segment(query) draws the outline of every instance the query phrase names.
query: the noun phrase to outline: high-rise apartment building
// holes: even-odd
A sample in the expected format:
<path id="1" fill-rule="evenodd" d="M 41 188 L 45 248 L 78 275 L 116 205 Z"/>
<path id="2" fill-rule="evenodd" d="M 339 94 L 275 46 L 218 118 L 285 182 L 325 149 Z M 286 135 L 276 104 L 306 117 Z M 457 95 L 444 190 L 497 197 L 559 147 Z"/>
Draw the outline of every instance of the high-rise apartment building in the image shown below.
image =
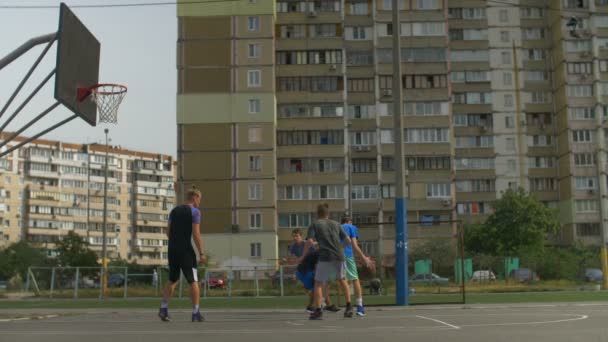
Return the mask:
<path id="1" fill-rule="evenodd" d="M 401 22 L 398 29 L 392 26 L 392 0 L 239 0 L 179 5 L 178 74 L 178 155 L 181 165 L 178 181 L 182 188 L 196 184 L 204 191 L 203 234 L 217 242 L 216 254 L 220 262 L 233 255 L 246 265 L 286 255 L 292 228 L 306 228 L 314 217 L 315 204 L 327 201 L 335 218 L 352 209 L 354 220 L 362 226 L 360 243 L 368 254 L 393 254 L 394 141 L 392 127 L 392 34 L 401 35 L 402 83 L 404 98 L 404 139 L 407 174 L 408 221 L 420 222 L 409 226 L 409 238 L 453 235 L 456 226 L 446 222 L 457 218 L 469 223 L 484 220 L 491 212 L 493 203 L 505 189 L 523 187 L 549 206 L 558 209 L 565 229 L 554 241 L 565 244 L 580 239 L 588 243 L 600 244 L 608 215 L 605 138 L 608 92 L 608 0 L 575 0 L 485 1 L 477 0 L 400 0 Z"/>
<path id="2" fill-rule="evenodd" d="M 94 251 L 101 253 L 103 224 L 104 176 L 106 148 L 104 144 L 74 144 L 48 140 L 35 140 L 0 160 L 0 247 L 22 240 L 26 240 L 46 250 L 49 256 L 55 256 L 55 242 L 72 230 L 87 240 Z M 171 156 L 133 151 L 110 145 L 108 152 L 108 183 L 107 202 L 108 206 L 107 235 L 108 257 L 112 259 L 120 258 L 143 264 L 158 265 L 167 264 L 167 240 L 164 230 L 169 210 L 175 205 L 175 162 Z M 15 144 L 25 140 L 17 137 Z"/>

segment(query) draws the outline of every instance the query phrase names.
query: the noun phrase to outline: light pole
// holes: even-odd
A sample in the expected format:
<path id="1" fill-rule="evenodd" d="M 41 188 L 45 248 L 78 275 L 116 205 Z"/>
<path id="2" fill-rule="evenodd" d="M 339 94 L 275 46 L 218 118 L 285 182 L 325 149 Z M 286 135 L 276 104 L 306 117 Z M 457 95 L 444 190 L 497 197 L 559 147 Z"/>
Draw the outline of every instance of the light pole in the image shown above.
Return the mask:
<path id="1" fill-rule="evenodd" d="M 349 119 L 347 122 L 347 151 L 348 181 L 348 198 L 347 203 L 348 207 L 347 214 L 351 219 L 353 218 L 352 195 L 353 189 L 352 172 L 353 174 L 352 151 L 352 144 L 351 129 L 352 125 Z"/>
<path id="2" fill-rule="evenodd" d="M 104 165 L 105 163 L 104 172 L 104 190 L 103 213 L 103 222 L 102 245 L 102 283 L 103 289 L 102 293 L 105 295 L 107 288 L 107 199 L 108 177 L 108 149 L 109 151 L 108 136 L 109 130 L 104 128 L 105 138 L 105 156 Z"/>
<path id="3" fill-rule="evenodd" d="M 401 112 L 403 104 L 402 98 L 401 79 L 401 57 L 399 5 L 399 0 L 392 0 L 393 52 L 393 81 L 392 85 L 394 126 L 394 135 L 396 174 L 395 219 L 395 230 L 396 228 L 395 240 L 396 300 L 397 305 L 409 305 L 408 291 L 408 255 L 407 222 L 406 218 L 407 212 L 407 208 L 405 196 L 405 175 L 404 173 L 405 165 L 403 149 L 403 137 L 404 131 Z"/>

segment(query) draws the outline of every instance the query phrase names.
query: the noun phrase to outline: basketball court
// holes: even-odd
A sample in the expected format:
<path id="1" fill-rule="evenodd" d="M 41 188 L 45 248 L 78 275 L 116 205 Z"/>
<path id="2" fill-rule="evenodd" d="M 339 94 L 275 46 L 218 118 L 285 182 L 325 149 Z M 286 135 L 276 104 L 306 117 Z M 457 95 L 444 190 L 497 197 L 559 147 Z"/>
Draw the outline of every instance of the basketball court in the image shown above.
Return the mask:
<path id="1" fill-rule="evenodd" d="M 306 313 L 299 310 L 222 310 L 203 311 L 207 321 L 202 323 L 190 323 L 190 310 L 171 310 L 173 322 L 159 322 L 156 309 L 142 310 L 66 310 L 50 310 L 0 311 L 0 341 L 41 341 L 49 342 L 86 341 L 153 341 L 182 340 L 198 338 L 208 341 L 273 341 L 308 342 L 314 339 L 346 341 L 395 341 L 399 340 L 416 341 L 538 341 L 542 342 L 575 341 L 605 341 L 608 337 L 608 303 L 570 303 L 572 304 L 469 305 L 406 307 L 384 307 L 368 308 L 368 317 L 345 319 L 341 313 L 326 314 L 323 321 L 309 321 Z"/>

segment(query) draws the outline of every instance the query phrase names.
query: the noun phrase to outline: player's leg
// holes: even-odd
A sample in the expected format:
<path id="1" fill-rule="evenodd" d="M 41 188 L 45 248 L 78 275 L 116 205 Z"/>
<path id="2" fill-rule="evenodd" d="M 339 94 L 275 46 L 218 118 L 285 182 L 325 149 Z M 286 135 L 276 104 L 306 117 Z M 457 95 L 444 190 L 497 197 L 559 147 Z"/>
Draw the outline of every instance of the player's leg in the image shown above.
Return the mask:
<path id="1" fill-rule="evenodd" d="M 168 312 L 168 307 L 170 298 L 172 297 L 175 290 L 175 288 L 179 281 L 180 275 L 179 259 L 178 256 L 170 254 L 169 257 L 169 281 L 163 290 L 163 297 L 158 314 L 159 318 L 163 321 L 170 321 L 170 316 Z"/>
<path id="2" fill-rule="evenodd" d="M 193 253 L 192 255 L 186 257 L 183 261 L 182 270 L 184 277 L 190 285 L 191 289 L 190 294 L 191 294 L 192 310 L 192 322 L 200 322 L 204 321 L 204 317 L 201 315 L 199 306 L 200 300 L 200 290 L 198 282 L 198 271 L 196 265 L 196 258 Z"/>
<path id="3" fill-rule="evenodd" d="M 351 299 L 350 288 L 346 278 L 345 266 L 345 262 L 335 262 L 334 264 L 338 271 L 339 278 L 339 282 L 343 289 L 346 303 L 346 308 L 344 313 L 344 317 L 353 317 L 353 311 L 351 303 Z"/>
<path id="4" fill-rule="evenodd" d="M 319 262 L 316 267 L 315 273 L 314 294 L 314 299 L 315 311 L 310 314 L 310 320 L 317 320 L 322 319 L 322 311 L 321 307 L 324 294 L 324 286 L 328 283 L 329 279 L 329 262 Z"/>
<path id="5" fill-rule="evenodd" d="M 359 279 L 357 267 L 356 262 L 354 258 L 346 258 L 345 264 L 345 268 L 346 278 L 349 282 L 353 284 L 356 299 L 357 303 L 357 316 L 365 316 L 365 312 L 363 306 L 362 291 Z"/>

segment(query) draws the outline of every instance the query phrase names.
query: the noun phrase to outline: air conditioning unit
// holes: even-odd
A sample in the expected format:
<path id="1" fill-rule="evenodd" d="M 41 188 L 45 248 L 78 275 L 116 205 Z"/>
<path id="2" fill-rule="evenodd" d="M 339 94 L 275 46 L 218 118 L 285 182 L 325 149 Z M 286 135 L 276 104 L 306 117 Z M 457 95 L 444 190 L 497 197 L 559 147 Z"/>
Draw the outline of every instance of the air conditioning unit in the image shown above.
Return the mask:
<path id="1" fill-rule="evenodd" d="M 335 64 L 331 64 L 329 67 L 330 70 L 337 70 L 337 65 Z"/>
<path id="2" fill-rule="evenodd" d="M 308 17 L 312 18 L 317 17 L 317 15 L 316 11 L 312 10 L 308 12 Z"/>
<path id="3" fill-rule="evenodd" d="M 445 207 L 451 207 L 452 205 L 452 200 L 450 199 L 445 199 L 442 201 L 442 205 Z"/>
<path id="4" fill-rule="evenodd" d="M 392 96 L 392 90 L 390 89 L 385 89 L 383 90 L 382 91 L 382 96 L 387 97 Z"/>

